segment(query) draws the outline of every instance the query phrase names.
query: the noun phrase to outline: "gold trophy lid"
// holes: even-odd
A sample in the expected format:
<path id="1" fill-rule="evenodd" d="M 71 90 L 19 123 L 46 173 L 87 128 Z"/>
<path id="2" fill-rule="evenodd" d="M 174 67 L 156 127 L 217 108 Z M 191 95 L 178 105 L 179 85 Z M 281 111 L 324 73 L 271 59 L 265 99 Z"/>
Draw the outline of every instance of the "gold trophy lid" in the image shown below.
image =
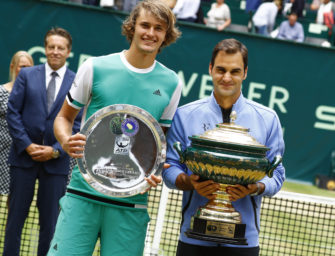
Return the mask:
<path id="1" fill-rule="evenodd" d="M 232 111 L 230 116 L 231 122 L 229 123 L 225 123 L 217 124 L 215 128 L 207 131 L 200 135 L 196 136 L 196 137 L 204 140 L 208 140 L 213 142 L 217 142 L 220 144 L 231 144 L 245 146 L 254 148 L 265 149 L 269 149 L 260 143 L 253 137 L 248 133 L 250 129 L 235 124 L 236 116 L 237 118 L 236 111 Z"/>

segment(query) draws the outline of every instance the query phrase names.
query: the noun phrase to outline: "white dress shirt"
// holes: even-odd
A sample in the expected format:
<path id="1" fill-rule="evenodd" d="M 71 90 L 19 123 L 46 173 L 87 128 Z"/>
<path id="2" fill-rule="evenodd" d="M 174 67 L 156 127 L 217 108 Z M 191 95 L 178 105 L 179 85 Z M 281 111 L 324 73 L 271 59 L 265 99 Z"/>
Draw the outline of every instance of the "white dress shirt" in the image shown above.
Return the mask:
<path id="1" fill-rule="evenodd" d="M 266 26 L 271 29 L 268 30 L 271 32 L 275 23 L 276 16 L 278 11 L 278 9 L 277 5 L 273 2 L 263 2 L 258 8 L 252 19 L 255 26 Z"/>
<path id="2" fill-rule="evenodd" d="M 52 78 L 52 72 L 57 72 L 58 76 L 57 75 L 55 79 L 56 81 L 55 97 L 54 100 L 55 100 L 57 96 L 61 86 L 66 70 L 66 65 L 63 65 L 60 69 L 56 70 L 53 70 L 46 62 L 45 67 L 46 85 L 46 90 L 48 86 L 50 81 Z"/>
<path id="3" fill-rule="evenodd" d="M 317 14 L 316 22 L 319 24 L 324 24 L 324 13 L 328 13 L 332 11 L 332 6 L 333 2 L 331 1 L 326 4 L 322 3 L 319 8 Z"/>
<path id="4" fill-rule="evenodd" d="M 197 17 L 196 15 L 200 5 L 200 0 L 177 0 L 177 2 L 175 6 L 172 11 L 176 15 L 177 19 L 183 19 L 192 18 L 196 19 Z"/>

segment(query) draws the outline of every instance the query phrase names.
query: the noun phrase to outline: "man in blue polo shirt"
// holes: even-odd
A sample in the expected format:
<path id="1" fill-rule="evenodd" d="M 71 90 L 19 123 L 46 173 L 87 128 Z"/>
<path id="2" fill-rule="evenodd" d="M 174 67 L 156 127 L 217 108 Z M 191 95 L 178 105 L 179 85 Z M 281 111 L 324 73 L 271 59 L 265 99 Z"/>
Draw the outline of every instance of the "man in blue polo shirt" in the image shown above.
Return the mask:
<path id="1" fill-rule="evenodd" d="M 211 61 L 209 65 L 209 72 L 212 77 L 214 89 L 210 97 L 193 102 L 178 108 L 167 136 L 168 149 L 167 154 L 167 162 L 171 167 L 163 171 L 163 180 L 168 187 L 183 190 L 182 218 L 183 218 L 177 252 L 177 256 L 190 255 L 195 256 L 214 255 L 255 256 L 259 255 L 259 237 L 261 200 L 263 196 L 272 196 L 280 190 L 285 178 L 285 169 L 281 164 L 275 169 L 272 178 L 266 177 L 255 184 L 251 184 L 247 186 L 237 185 L 226 187 L 234 208 L 241 214 L 242 222 L 247 225 L 245 235 L 248 245 L 235 245 L 212 242 L 190 238 L 185 235 L 185 231 L 190 228 L 191 218 L 196 212 L 199 207 L 205 205 L 209 200 L 214 199 L 213 193 L 219 189 L 219 185 L 211 180 L 199 182 L 199 176 L 193 174 L 185 165 L 180 163 L 179 156 L 172 145 L 179 140 L 184 151 L 191 143 L 189 136 L 202 134 L 207 130 L 215 128 L 216 124 L 230 121 L 230 114 L 233 109 L 237 114 L 236 124 L 250 129 L 251 134 L 257 141 L 270 149 L 266 156 L 271 162 L 276 155 L 284 155 L 284 144 L 281 126 L 277 114 L 271 109 L 245 98 L 241 91 L 241 86 L 247 75 L 248 65 L 248 50 L 242 43 L 234 39 L 225 39 L 217 44 L 213 51 Z"/>

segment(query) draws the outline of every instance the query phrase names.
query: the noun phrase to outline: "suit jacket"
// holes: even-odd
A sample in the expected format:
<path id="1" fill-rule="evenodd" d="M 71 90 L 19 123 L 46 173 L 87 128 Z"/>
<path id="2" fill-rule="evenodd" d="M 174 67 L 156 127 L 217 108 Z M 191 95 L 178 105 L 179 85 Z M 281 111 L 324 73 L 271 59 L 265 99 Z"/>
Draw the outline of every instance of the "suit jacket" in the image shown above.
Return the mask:
<path id="1" fill-rule="evenodd" d="M 66 175 L 69 171 L 69 156 L 63 150 L 61 146 L 56 139 L 54 135 L 53 128 L 54 120 L 62 106 L 66 95 L 70 88 L 76 74 L 67 68 L 60 89 L 49 114 L 47 108 L 46 84 L 45 77 L 45 64 L 36 66 L 25 68 L 21 70 L 15 82 L 9 98 L 8 105 L 7 120 L 10 134 L 13 141 L 9 155 L 9 164 L 17 167 L 28 168 L 38 164 L 42 164 L 46 172 L 51 174 Z M 59 158 L 50 160 L 45 162 L 37 162 L 32 159 L 25 150 L 31 143 L 51 146 L 59 150 L 60 154 Z M 81 115 L 80 113 L 76 119 L 73 128 L 73 133 L 79 132 Z"/>

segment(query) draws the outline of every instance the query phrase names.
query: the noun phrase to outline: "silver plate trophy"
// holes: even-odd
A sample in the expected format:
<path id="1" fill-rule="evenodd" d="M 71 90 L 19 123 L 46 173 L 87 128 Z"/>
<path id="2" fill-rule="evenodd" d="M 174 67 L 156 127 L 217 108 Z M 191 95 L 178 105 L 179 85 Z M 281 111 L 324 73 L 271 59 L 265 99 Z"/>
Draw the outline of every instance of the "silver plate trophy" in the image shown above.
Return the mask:
<path id="1" fill-rule="evenodd" d="M 79 170 L 88 184 L 98 191 L 106 195 L 117 197 L 127 197 L 135 195 L 143 191 L 150 186 L 144 178 L 148 177 L 152 174 L 157 175 L 161 173 L 166 156 L 166 142 L 164 134 L 159 124 L 154 117 L 146 111 L 136 106 L 124 104 L 117 104 L 108 106 L 94 113 L 85 123 L 80 132 L 88 137 L 87 138 L 83 158 L 77 159 Z"/>

